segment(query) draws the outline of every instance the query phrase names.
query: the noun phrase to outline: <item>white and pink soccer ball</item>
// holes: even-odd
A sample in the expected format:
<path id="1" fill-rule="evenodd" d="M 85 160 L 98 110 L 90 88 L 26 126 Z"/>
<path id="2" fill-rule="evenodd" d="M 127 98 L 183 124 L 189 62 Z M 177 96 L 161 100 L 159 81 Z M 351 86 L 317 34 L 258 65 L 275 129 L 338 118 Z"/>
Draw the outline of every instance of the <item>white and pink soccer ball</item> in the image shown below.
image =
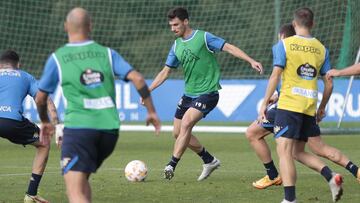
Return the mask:
<path id="1" fill-rule="evenodd" d="M 137 160 L 133 160 L 126 165 L 125 170 L 125 177 L 126 177 L 128 181 L 135 182 L 137 182 L 144 181 L 147 176 L 147 174 L 148 170 L 146 165 L 143 161 Z"/>

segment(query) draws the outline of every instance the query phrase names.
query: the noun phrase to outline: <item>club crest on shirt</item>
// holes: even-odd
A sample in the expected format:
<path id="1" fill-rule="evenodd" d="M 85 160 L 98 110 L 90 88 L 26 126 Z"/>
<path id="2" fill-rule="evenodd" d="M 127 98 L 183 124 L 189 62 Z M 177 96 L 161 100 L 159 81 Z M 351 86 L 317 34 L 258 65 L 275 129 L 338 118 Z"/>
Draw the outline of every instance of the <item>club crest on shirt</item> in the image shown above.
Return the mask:
<path id="1" fill-rule="evenodd" d="M 317 75 L 317 71 L 313 66 L 308 63 L 304 64 L 303 64 L 299 66 L 297 70 L 297 74 L 302 78 L 306 80 L 311 80 L 315 79 Z"/>
<path id="2" fill-rule="evenodd" d="M 104 81 L 104 77 L 103 73 L 99 71 L 93 70 L 90 68 L 88 68 L 84 71 L 83 71 L 80 77 L 80 80 L 81 84 L 85 85 L 86 87 L 93 88 L 100 86 L 103 82 Z"/>

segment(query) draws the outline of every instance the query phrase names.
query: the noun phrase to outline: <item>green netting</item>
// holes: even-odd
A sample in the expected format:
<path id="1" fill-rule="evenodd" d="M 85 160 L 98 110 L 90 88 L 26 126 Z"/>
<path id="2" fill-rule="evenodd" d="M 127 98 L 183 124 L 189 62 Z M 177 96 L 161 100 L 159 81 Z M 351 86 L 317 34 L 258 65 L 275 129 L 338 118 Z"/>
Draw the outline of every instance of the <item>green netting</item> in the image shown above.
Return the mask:
<path id="1" fill-rule="evenodd" d="M 293 11 L 297 8 L 305 6 L 312 8 L 316 17 L 316 26 L 313 34 L 322 41 L 330 50 L 332 62 L 336 66 L 342 49 L 351 50 L 343 53 L 341 65 L 344 66 L 353 63 L 359 43 L 360 32 L 359 0 L 218 0 L 88 0 L 13 0 L 0 2 L 0 39 L 1 49 L 13 48 L 21 54 L 24 68 L 39 77 L 46 59 L 52 51 L 66 42 L 66 36 L 63 30 L 63 21 L 68 10 L 76 6 L 81 6 L 90 11 L 94 21 L 92 38 L 97 41 L 118 50 L 134 67 L 142 72 L 146 78 L 152 78 L 163 66 L 170 47 L 174 39 L 174 35 L 170 32 L 166 16 L 167 11 L 174 6 L 185 6 L 189 10 L 192 27 L 205 30 L 224 38 L 229 42 L 238 46 L 256 59 L 262 62 L 267 69 L 265 76 L 259 76 L 250 69 L 248 64 L 230 56 L 225 53 L 220 53 L 218 57 L 222 68 L 223 78 L 265 78 L 271 71 L 271 47 L 275 40 L 275 36 L 278 26 L 291 20 Z M 347 22 L 346 16 L 351 9 L 350 18 Z M 173 77 L 181 77 L 181 73 L 175 73 Z M 350 37 L 349 42 L 343 40 L 344 37 Z"/>

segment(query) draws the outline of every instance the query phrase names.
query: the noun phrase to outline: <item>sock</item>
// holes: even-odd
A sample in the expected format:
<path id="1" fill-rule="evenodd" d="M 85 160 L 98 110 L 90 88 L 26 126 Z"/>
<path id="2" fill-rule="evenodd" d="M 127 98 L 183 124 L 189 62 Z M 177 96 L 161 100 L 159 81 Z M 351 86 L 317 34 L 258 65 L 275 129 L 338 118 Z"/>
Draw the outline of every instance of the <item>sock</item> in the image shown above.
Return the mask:
<path id="1" fill-rule="evenodd" d="M 321 173 L 321 174 L 327 181 L 328 182 L 330 181 L 332 177 L 332 173 L 331 169 L 327 166 L 323 167 L 320 173 Z"/>
<path id="2" fill-rule="evenodd" d="M 292 202 L 293 201 L 296 199 L 295 190 L 295 186 L 284 186 L 285 198 L 285 200 Z"/>
<path id="3" fill-rule="evenodd" d="M 357 165 L 353 164 L 350 160 L 349 162 L 346 166 L 345 168 L 350 172 L 356 177 L 357 177 L 358 169 L 359 169 Z"/>
<path id="4" fill-rule="evenodd" d="M 174 169 L 174 171 L 180 159 L 173 156 L 172 157 L 170 161 L 167 165 L 171 165 Z"/>
<path id="5" fill-rule="evenodd" d="M 275 166 L 273 161 L 272 161 L 268 163 L 264 163 L 264 166 L 266 170 L 268 177 L 269 175 L 270 180 L 274 180 L 277 176 L 278 178 L 278 172 Z"/>
<path id="6" fill-rule="evenodd" d="M 203 147 L 202 151 L 197 154 L 202 158 L 202 159 L 205 164 L 207 164 L 213 161 L 214 159 L 214 157 Z"/>
<path id="7" fill-rule="evenodd" d="M 40 181 L 42 177 L 42 175 L 40 175 L 32 173 L 30 180 L 30 182 L 28 188 L 27 194 L 33 196 L 37 195 L 37 192 Z"/>

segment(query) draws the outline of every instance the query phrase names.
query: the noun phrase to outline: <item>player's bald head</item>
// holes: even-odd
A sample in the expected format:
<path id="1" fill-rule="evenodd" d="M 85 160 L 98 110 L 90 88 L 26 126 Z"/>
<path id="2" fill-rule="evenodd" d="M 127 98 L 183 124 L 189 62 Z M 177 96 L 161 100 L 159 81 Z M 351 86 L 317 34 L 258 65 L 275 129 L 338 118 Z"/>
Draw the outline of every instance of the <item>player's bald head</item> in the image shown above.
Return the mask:
<path id="1" fill-rule="evenodd" d="M 69 12 L 66 17 L 65 27 L 66 27 L 67 32 L 74 33 L 81 33 L 88 34 L 90 31 L 91 25 L 91 21 L 89 13 L 85 9 L 78 7 L 76 7 L 69 11 Z"/>

